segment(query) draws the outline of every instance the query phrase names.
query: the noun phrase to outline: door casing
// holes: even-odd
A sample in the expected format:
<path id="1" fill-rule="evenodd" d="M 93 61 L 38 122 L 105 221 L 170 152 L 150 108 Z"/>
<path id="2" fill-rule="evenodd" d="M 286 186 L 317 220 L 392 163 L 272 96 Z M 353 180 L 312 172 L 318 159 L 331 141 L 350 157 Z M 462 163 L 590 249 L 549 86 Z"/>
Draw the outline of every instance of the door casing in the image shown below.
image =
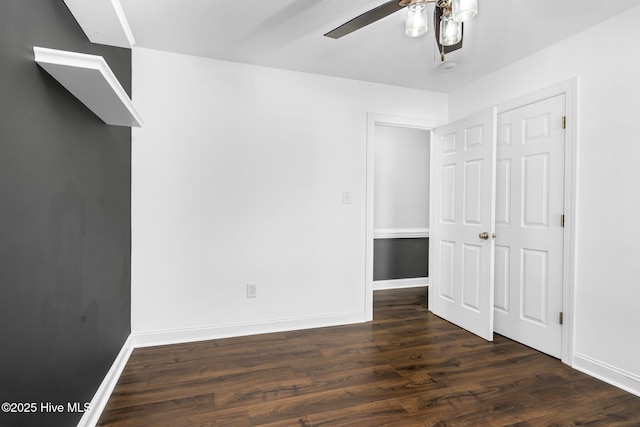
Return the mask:
<path id="1" fill-rule="evenodd" d="M 373 252 L 374 230 L 374 189 L 375 127 L 380 125 L 410 128 L 425 130 L 430 132 L 430 140 L 433 141 L 433 129 L 445 123 L 444 121 L 415 118 L 371 113 L 367 115 L 366 160 L 366 206 L 365 259 L 365 321 L 369 321 L 373 320 Z"/>

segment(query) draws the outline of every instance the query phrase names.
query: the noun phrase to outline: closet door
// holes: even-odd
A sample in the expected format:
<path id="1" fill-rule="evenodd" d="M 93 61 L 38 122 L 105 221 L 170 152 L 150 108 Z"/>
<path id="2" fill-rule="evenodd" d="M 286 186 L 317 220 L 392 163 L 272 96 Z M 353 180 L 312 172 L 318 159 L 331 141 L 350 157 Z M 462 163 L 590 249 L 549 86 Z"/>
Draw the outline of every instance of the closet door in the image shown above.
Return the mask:
<path id="1" fill-rule="evenodd" d="M 564 234 L 563 229 L 564 197 L 564 166 L 565 132 L 562 119 L 565 114 L 565 94 L 553 97 L 498 114 L 497 163 L 496 250 L 495 317 L 495 332 L 555 357 L 561 358 L 562 348 L 562 328 L 559 315 L 562 311 Z"/>
<path id="2" fill-rule="evenodd" d="M 443 126 L 436 129 L 433 146 L 432 177 L 432 212 L 430 236 L 430 258 L 429 309 L 435 314 L 489 341 L 493 340 L 494 290 L 495 179 L 496 135 L 496 109 L 492 108 Z"/>

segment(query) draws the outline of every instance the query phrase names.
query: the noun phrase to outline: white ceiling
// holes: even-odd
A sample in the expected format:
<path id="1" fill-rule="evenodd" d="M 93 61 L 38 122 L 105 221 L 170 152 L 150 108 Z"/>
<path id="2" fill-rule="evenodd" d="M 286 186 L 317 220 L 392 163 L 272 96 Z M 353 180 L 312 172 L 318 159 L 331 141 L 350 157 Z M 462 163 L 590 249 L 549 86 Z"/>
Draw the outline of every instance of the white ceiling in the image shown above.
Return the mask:
<path id="1" fill-rule="evenodd" d="M 405 10 L 400 11 L 338 40 L 327 38 L 323 34 L 364 12 L 385 2 L 387 0 L 120 0 L 136 40 L 136 46 L 205 57 L 414 88 L 448 92 L 455 88 L 514 62 L 638 4 L 638 0 L 479 0 L 479 15 L 465 25 L 463 49 L 447 55 L 447 60 L 457 62 L 457 68 L 447 72 L 440 71 L 440 60 L 436 50 L 432 27 L 422 38 L 412 39 L 404 35 Z"/>

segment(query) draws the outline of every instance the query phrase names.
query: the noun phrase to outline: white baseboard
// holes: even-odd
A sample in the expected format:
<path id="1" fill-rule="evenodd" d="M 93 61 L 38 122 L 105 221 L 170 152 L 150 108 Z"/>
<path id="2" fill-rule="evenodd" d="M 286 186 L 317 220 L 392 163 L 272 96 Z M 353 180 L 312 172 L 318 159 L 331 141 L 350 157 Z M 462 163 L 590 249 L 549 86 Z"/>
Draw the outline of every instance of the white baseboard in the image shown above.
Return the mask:
<path id="1" fill-rule="evenodd" d="M 283 319 L 273 321 L 194 328 L 133 333 L 133 344 L 135 348 L 208 340 L 268 333 L 334 326 L 365 322 L 365 312 L 357 312 L 353 313 L 344 313 L 325 316 Z"/>
<path id="2" fill-rule="evenodd" d="M 387 280 L 373 281 L 373 291 L 380 290 L 395 289 L 404 288 L 419 287 L 428 286 L 429 282 L 428 278 L 423 277 L 421 278 L 397 279 Z"/>
<path id="3" fill-rule="evenodd" d="M 130 334 L 99 387 L 90 403 L 90 409 L 84 413 L 77 427 L 92 427 L 96 425 L 106 405 L 117 382 L 133 350 L 133 344 L 132 337 Z"/>
<path id="4" fill-rule="evenodd" d="M 603 381 L 635 395 L 640 396 L 640 376 L 630 373 L 585 355 L 577 353 L 574 354 L 574 363 L 573 368 Z"/>

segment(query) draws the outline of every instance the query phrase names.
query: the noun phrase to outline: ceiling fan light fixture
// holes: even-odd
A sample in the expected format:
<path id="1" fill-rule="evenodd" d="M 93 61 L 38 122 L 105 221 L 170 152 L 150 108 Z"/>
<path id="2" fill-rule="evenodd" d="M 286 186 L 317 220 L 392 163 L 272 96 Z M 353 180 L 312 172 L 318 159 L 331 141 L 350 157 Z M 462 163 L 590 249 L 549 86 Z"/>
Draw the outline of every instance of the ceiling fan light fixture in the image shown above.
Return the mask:
<path id="1" fill-rule="evenodd" d="M 444 46 L 452 46 L 460 42 L 462 38 L 462 23 L 455 20 L 451 14 L 442 17 L 440 28 L 440 34 L 439 36 L 440 44 Z"/>
<path id="2" fill-rule="evenodd" d="M 419 37 L 423 35 L 427 32 L 427 12 L 426 3 L 422 1 L 412 1 L 410 5 L 407 8 L 407 16 L 405 30 L 405 34 L 409 37 Z"/>
<path id="3" fill-rule="evenodd" d="M 478 12 L 478 0 L 451 0 L 451 14 L 454 20 L 460 22 L 464 22 L 475 17 Z"/>

